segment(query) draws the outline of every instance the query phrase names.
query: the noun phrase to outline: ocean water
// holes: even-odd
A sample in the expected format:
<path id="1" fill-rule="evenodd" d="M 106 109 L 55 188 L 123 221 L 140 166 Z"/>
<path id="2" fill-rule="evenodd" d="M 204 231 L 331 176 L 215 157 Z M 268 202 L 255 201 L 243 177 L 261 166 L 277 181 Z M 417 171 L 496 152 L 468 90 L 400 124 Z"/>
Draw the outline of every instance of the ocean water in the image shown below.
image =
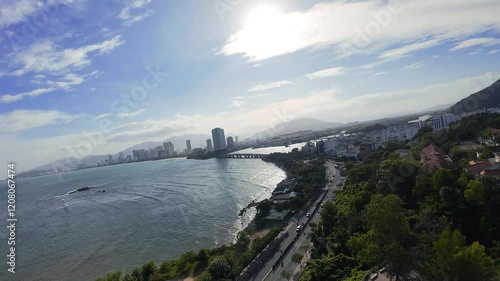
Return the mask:
<path id="1" fill-rule="evenodd" d="M 176 258 L 186 251 L 218 246 L 233 242 L 237 234 L 255 215 L 255 210 L 239 218 L 237 212 L 253 200 L 269 197 L 275 185 L 285 178 L 285 173 L 273 165 L 257 159 L 211 159 L 203 161 L 182 159 L 170 159 L 157 161 L 125 164 L 77 171 L 54 175 L 17 180 L 16 274 L 7 273 L 7 213 L 6 209 L 7 195 L 5 182 L 0 183 L 0 205 L 4 210 L 0 212 L 0 220 L 5 226 L 0 228 L 0 237 L 3 260 L 0 280 L 92 280 L 111 271 L 131 272 L 135 267 L 152 260 L 158 262 Z M 66 193 L 84 186 L 94 186 L 89 190 L 70 194 Z"/>

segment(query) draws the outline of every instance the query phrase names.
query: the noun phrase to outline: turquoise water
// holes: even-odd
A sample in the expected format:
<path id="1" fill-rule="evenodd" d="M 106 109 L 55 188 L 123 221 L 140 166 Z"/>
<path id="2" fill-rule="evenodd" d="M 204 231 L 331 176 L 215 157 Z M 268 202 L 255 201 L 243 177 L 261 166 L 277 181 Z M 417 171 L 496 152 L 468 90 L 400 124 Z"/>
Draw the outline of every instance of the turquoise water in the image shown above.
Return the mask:
<path id="1" fill-rule="evenodd" d="M 254 211 L 246 213 L 245 217 L 238 217 L 239 210 L 253 200 L 269 197 L 276 184 L 285 178 L 285 173 L 273 165 L 257 159 L 211 159 L 203 161 L 180 159 L 125 164 L 27 179 L 17 181 L 17 262 L 15 275 L 7 273 L 6 258 L 7 235 L 4 226 L 0 233 L 5 267 L 0 273 L 0 280 L 92 280 L 110 271 L 130 272 L 133 268 L 151 260 L 158 262 L 175 258 L 187 251 L 231 243 L 236 237 L 237 232 L 249 222 L 254 215 Z M 7 202 L 6 185 L 4 181 L 0 186 L 0 197 L 3 202 Z M 65 193 L 86 186 L 96 186 L 90 190 L 60 196 Z M 0 220 L 6 225 L 6 211 L 1 211 Z"/>

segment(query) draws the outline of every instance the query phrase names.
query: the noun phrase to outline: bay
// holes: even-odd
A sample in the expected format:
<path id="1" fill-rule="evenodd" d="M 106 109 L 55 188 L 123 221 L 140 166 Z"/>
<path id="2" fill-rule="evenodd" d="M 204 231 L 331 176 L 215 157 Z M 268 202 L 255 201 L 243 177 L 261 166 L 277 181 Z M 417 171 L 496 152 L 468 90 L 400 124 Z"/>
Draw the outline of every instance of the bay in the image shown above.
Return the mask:
<path id="1" fill-rule="evenodd" d="M 248 212 L 242 217 L 238 217 L 239 211 L 254 199 L 260 200 L 269 197 L 276 184 L 285 178 L 285 173 L 274 165 L 257 159 L 211 159 L 202 161 L 182 159 L 169 159 L 157 161 L 134 163 L 96 168 L 26 179 L 17 180 L 16 241 L 16 274 L 10 274 L 5 269 L 0 272 L 0 280 L 92 280 L 111 271 L 121 271 L 126 273 L 148 261 L 161 262 L 168 259 L 175 259 L 188 250 L 196 250 L 232 243 L 240 230 L 248 224 L 255 214 L 255 210 Z M 7 262 L 7 233 L 2 230 L 1 235 L 3 259 Z M 3 181 L 0 185 L 0 199 L 7 203 L 7 185 Z M 0 220 L 6 224 L 7 214 L 6 210 L 0 212 Z M 94 187 L 89 190 L 65 194 L 85 186 Z"/>

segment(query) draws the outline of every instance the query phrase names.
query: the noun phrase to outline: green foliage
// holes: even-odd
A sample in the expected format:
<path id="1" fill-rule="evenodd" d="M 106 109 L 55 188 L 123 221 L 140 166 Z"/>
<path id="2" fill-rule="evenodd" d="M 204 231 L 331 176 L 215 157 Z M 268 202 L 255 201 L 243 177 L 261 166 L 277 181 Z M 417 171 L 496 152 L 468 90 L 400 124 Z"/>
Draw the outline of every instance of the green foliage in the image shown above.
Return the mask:
<path id="1" fill-rule="evenodd" d="M 455 178 L 451 170 L 446 169 L 442 168 L 435 172 L 431 179 L 432 187 L 435 190 L 439 190 L 443 187 L 448 186 L 455 186 L 456 182 L 455 183 Z"/>
<path id="2" fill-rule="evenodd" d="M 478 181 L 470 181 L 464 193 L 464 196 L 467 201 L 477 206 L 483 205 L 484 201 L 484 188 L 482 183 Z"/>
<path id="3" fill-rule="evenodd" d="M 498 237 L 500 227 L 500 180 L 490 177 L 472 180 L 464 172 L 441 169 L 430 175 L 424 174 L 413 159 L 402 159 L 389 153 L 383 155 L 378 152 L 365 157 L 372 159 L 368 162 L 356 163 L 349 167 L 348 177 L 341 191 L 336 194 L 334 203 L 326 203 L 322 209 L 320 222 L 312 226 L 311 240 L 314 246 L 312 256 L 300 280 L 304 281 L 321 280 L 362 280 L 375 268 L 387 267 L 387 273 L 398 280 L 413 280 L 417 274 L 420 280 L 500 280 L 494 268 L 500 269 L 500 243 Z M 447 142 L 449 151 L 463 158 L 464 164 L 473 153 L 464 153 L 453 146 L 453 142 Z M 428 133 L 425 137 L 427 141 L 436 141 L 440 135 Z M 413 173 L 402 172 L 402 166 L 414 169 Z"/>
<path id="4" fill-rule="evenodd" d="M 300 263 L 303 257 L 303 255 L 297 252 L 293 254 L 291 259 L 292 261 L 292 262 L 296 263 Z"/>
<path id="5" fill-rule="evenodd" d="M 427 134 L 432 132 L 433 130 L 433 128 L 425 126 L 424 126 L 420 128 L 419 129 L 416 134 L 413 138 L 413 140 L 421 140 L 421 138 Z"/>
<path id="6" fill-rule="evenodd" d="M 457 281 L 474 281 L 493 280 L 496 274 L 494 270 L 494 263 L 492 258 L 486 254 L 485 247 L 478 243 L 479 242 L 475 242 L 466 248 L 453 256 L 454 261 L 455 265 L 455 275 Z"/>
<path id="7" fill-rule="evenodd" d="M 280 274 L 281 277 L 287 280 L 289 280 L 291 276 L 291 273 L 288 271 L 282 271 Z"/>
<path id="8" fill-rule="evenodd" d="M 222 257 L 215 259 L 208 267 L 208 273 L 209 271 L 211 277 L 215 279 L 229 279 L 233 277 L 232 274 L 232 268 L 230 262 L 227 258 Z"/>

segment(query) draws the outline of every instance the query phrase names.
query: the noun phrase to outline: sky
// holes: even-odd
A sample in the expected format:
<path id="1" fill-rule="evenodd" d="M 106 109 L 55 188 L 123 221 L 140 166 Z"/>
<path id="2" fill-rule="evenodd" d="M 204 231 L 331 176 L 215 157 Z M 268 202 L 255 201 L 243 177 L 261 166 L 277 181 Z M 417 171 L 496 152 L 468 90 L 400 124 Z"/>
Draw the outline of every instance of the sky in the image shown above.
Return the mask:
<path id="1" fill-rule="evenodd" d="M 241 140 L 260 131 L 297 118 L 308 117 L 330 122 L 363 121 L 417 112 L 439 105 L 454 103 L 500 78 L 500 0 L 362 0 L 356 1 L 260 0 L 164 0 L 37 0 L 0 0 L 0 139 L 2 162 L 16 162 L 19 170 L 30 169 L 58 159 L 115 153 L 144 141 L 160 141 L 172 136 L 194 133 L 210 134 L 212 128 L 221 127 Z"/>

